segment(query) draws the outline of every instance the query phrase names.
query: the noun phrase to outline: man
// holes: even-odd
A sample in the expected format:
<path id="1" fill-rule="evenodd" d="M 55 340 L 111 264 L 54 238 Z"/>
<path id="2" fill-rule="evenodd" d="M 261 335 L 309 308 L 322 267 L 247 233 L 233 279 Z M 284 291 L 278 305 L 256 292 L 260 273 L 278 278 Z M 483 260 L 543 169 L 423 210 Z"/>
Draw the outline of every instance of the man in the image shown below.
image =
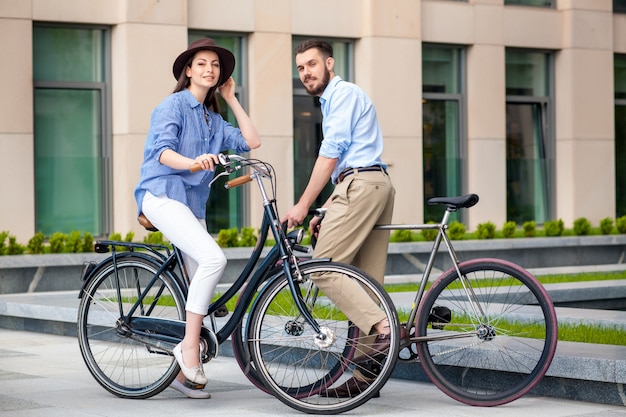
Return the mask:
<path id="1" fill-rule="evenodd" d="M 301 226 L 310 208 L 330 178 L 335 185 L 332 195 L 324 205 L 327 209 L 322 226 L 319 218 L 315 217 L 310 222 L 311 233 L 318 235 L 314 256 L 354 265 L 367 272 L 382 284 L 384 275 L 390 231 L 373 230 L 374 225 L 391 223 L 395 194 L 395 190 L 387 173 L 387 165 L 382 162 L 383 138 L 374 107 L 366 93 L 356 85 L 345 81 L 334 73 L 334 62 L 332 45 L 318 40 L 307 40 L 298 45 L 295 51 L 296 64 L 300 79 L 309 95 L 320 97 L 322 116 L 323 140 L 308 185 L 296 205 L 288 211 L 283 220 L 287 220 L 289 227 Z M 375 338 L 370 347 L 384 352 L 389 346 L 389 323 L 379 308 L 367 297 L 353 296 L 363 291 L 344 291 L 343 295 L 333 301 L 364 334 L 373 334 Z M 326 395 L 336 397 L 348 397 L 355 395 L 368 386 L 370 381 L 363 373 L 355 372 L 354 377 L 341 386 L 327 391 Z M 335 293 L 329 289 L 339 283 L 332 278 L 324 277 L 315 280 L 316 285 L 326 294 Z"/>

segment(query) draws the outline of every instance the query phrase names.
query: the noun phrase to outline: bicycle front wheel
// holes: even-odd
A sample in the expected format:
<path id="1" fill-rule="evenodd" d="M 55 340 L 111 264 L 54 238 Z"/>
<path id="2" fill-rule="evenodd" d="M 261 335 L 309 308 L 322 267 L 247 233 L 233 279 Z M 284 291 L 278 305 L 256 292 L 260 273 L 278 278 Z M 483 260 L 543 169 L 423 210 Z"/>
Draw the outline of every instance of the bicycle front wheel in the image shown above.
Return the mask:
<path id="1" fill-rule="evenodd" d="M 467 404 L 477 406 L 494 406 L 504 404 L 519 398 L 530 391 L 544 376 L 553 358 L 557 343 L 557 320 L 552 301 L 543 287 L 530 273 L 513 263 L 496 259 L 477 259 L 459 264 L 460 277 L 454 268 L 447 271 L 433 283 L 420 304 L 416 321 L 416 336 L 427 338 L 416 345 L 422 367 L 432 382 L 450 397 Z"/>
<path id="2" fill-rule="evenodd" d="M 248 328 L 248 340 L 252 360 L 266 387 L 281 401 L 294 409 L 310 414 L 334 414 L 354 409 L 378 393 L 393 371 L 399 350 L 399 325 L 394 305 L 382 286 L 364 272 L 348 265 L 326 261 L 300 265 L 301 279 L 296 283 L 297 293 L 325 336 L 322 340 L 303 317 L 294 300 L 287 280 L 283 274 L 270 283 L 262 292 L 253 307 Z M 333 302 L 345 294 L 348 287 L 352 298 L 360 291 L 369 296 L 389 321 L 391 332 L 389 350 L 382 353 L 371 348 L 372 338 L 367 336 L 349 321 L 345 313 Z M 315 279 L 323 279 L 328 273 L 338 277 L 341 284 L 323 294 L 315 284 Z M 350 384 L 352 378 L 367 382 L 358 384 Z M 338 394 L 349 386 L 349 396 Z"/>
<path id="3" fill-rule="evenodd" d="M 176 375 L 179 369 L 176 362 L 166 349 L 155 346 L 137 339 L 121 318 L 128 316 L 130 310 L 138 299 L 140 294 L 144 294 L 143 303 L 135 310 L 133 317 L 145 317 L 183 321 L 185 317 L 185 301 L 177 282 L 167 271 L 157 275 L 159 264 L 142 257 L 130 256 L 119 258 L 115 265 L 112 260 L 102 265 L 95 272 L 83 291 L 78 310 L 78 339 L 81 353 L 90 372 L 101 386 L 115 395 L 125 398 L 148 398 L 160 392 L 168 386 Z"/>

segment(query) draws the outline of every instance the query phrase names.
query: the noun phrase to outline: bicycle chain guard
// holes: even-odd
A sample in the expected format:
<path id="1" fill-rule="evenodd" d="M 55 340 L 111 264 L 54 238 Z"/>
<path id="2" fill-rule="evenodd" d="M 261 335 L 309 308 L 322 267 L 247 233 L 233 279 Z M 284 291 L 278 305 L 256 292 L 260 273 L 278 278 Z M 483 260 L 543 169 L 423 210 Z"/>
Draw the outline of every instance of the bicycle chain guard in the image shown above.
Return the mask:
<path id="1" fill-rule="evenodd" d="M 217 337 L 213 331 L 203 326 L 201 330 L 200 340 L 201 352 L 201 359 L 203 363 L 207 363 L 212 359 L 217 357 L 219 353 L 219 343 Z"/>

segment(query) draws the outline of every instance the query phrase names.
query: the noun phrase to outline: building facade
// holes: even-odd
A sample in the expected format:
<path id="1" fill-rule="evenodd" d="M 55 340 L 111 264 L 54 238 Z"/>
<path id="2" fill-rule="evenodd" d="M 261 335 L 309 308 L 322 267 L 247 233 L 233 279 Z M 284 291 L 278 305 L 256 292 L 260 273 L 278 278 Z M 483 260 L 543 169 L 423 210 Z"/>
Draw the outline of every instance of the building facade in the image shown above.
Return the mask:
<path id="1" fill-rule="evenodd" d="M 0 227 L 25 242 L 36 233 L 87 231 L 97 236 L 133 231 L 138 238 L 146 233 L 137 222 L 133 190 L 137 182 L 152 109 L 175 87 L 171 69 L 174 58 L 195 38 L 209 35 L 236 54 L 238 95 L 259 130 L 264 144 L 251 155 L 271 163 L 277 172 L 278 210 L 287 211 L 306 183 L 321 138 L 319 106 L 301 89 L 294 66 L 293 46 L 306 37 L 321 37 L 334 43 L 338 74 L 362 87 L 375 103 L 385 139 L 384 157 L 397 190 L 394 223 L 418 223 L 438 217 L 424 201 L 431 196 L 479 193 L 480 204 L 459 217 L 471 231 L 481 222 L 502 223 L 562 219 L 568 228 L 580 216 L 596 224 L 603 218 L 626 215 L 626 0 L 320 0 L 314 3 L 298 0 L 32 0 L 0 0 L 0 61 L 2 94 L 0 98 Z M 213 231 L 228 227 L 259 226 L 262 214 L 260 198 L 253 187 L 241 187 L 235 191 L 215 190 L 210 207 L 209 222 Z"/>

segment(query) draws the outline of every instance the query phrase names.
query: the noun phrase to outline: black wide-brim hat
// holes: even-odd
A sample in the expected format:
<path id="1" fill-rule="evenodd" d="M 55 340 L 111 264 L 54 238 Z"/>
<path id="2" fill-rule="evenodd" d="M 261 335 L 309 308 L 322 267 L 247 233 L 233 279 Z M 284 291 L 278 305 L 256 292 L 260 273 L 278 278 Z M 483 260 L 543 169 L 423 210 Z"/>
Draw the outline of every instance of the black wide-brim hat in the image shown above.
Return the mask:
<path id="1" fill-rule="evenodd" d="M 233 73 L 235 66 L 235 58 L 232 52 L 227 49 L 217 46 L 214 40 L 210 38 L 201 38 L 191 43 L 186 51 L 182 52 L 175 60 L 173 66 L 173 73 L 176 81 L 184 70 L 187 63 L 192 56 L 199 51 L 204 50 L 208 50 L 216 52 L 219 58 L 220 64 L 220 75 L 217 86 L 223 85 Z"/>

